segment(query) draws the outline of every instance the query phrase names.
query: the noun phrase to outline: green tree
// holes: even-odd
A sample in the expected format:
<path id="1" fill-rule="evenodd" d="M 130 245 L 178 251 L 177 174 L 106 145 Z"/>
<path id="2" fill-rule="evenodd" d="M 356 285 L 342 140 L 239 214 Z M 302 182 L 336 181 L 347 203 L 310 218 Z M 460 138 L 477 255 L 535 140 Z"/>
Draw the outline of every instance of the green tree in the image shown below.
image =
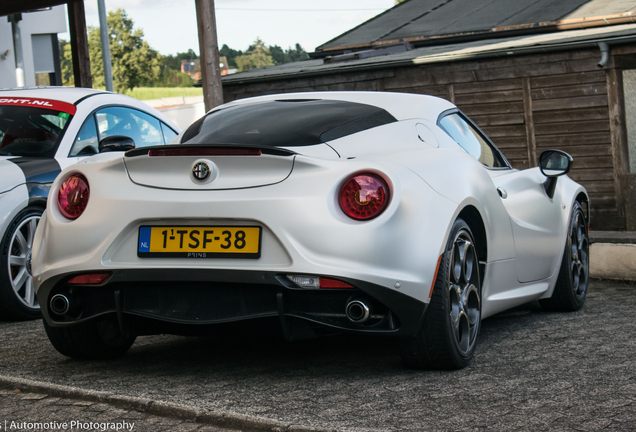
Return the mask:
<path id="1" fill-rule="evenodd" d="M 225 43 L 219 51 L 219 55 L 227 57 L 228 66 L 231 68 L 238 68 L 236 61 L 236 57 L 243 55 L 243 52 L 239 50 L 235 50 L 228 47 Z"/>
<path id="2" fill-rule="evenodd" d="M 244 55 L 238 56 L 235 59 L 239 72 L 245 71 L 257 68 L 275 65 L 271 55 L 269 54 L 269 50 L 261 39 L 257 38 L 253 45 L 250 46 Z"/>
<path id="3" fill-rule="evenodd" d="M 58 41 L 59 47 L 61 67 L 62 83 L 65 86 L 74 86 L 74 74 L 73 70 L 72 57 L 71 44 L 65 40 L 61 39 Z"/>
<path id="4" fill-rule="evenodd" d="M 186 52 L 182 52 L 175 55 L 170 55 L 164 56 L 162 61 L 160 79 L 154 84 L 161 87 L 187 87 L 192 86 L 193 82 L 192 78 L 188 75 L 181 72 L 181 65 L 183 60 L 196 60 L 200 58 L 191 48 Z"/>
<path id="5" fill-rule="evenodd" d="M 296 43 L 295 45 L 295 49 L 290 48 L 286 51 L 286 55 L 287 55 L 289 59 L 288 62 L 292 62 L 308 60 L 310 58 L 309 57 L 308 53 L 304 50 L 300 44 Z"/>
<path id="6" fill-rule="evenodd" d="M 241 71 L 269 65 L 270 64 L 261 64 L 253 58 L 248 57 L 255 53 L 264 50 L 271 58 L 274 65 L 276 65 L 305 60 L 309 59 L 309 55 L 305 51 L 300 44 L 296 43 L 294 48 L 289 48 L 286 50 L 277 45 L 270 46 L 266 48 L 263 42 L 259 38 L 255 43 L 249 47 L 245 53 L 239 50 L 235 50 L 224 44 L 219 51 L 219 55 L 227 57 L 227 63 L 230 68 L 236 68 Z M 242 67 L 238 66 L 237 59 L 237 58 L 242 57 L 240 60 Z"/>
<path id="7" fill-rule="evenodd" d="M 122 93 L 127 89 L 146 85 L 151 87 L 160 79 L 163 56 L 149 46 L 147 42 L 143 40 L 144 33 L 141 29 L 134 29 L 134 23 L 121 8 L 113 12 L 109 12 L 107 17 L 110 47 L 112 63 L 113 81 L 115 91 Z M 99 28 L 90 27 L 88 36 L 92 78 L 94 87 L 105 87 Z"/>
<path id="8" fill-rule="evenodd" d="M 163 66 L 169 69 L 180 71 L 181 69 L 181 62 L 184 60 L 195 60 L 200 58 L 191 48 L 186 52 L 182 52 L 175 55 L 168 55 L 164 57 L 163 62 Z"/>
<path id="9" fill-rule="evenodd" d="M 296 43 L 295 48 L 289 48 L 286 50 L 284 50 L 280 47 L 276 45 L 272 46 L 269 46 L 269 52 L 273 59 L 275 64 L 282 64 L 299 61 L 305 60 L 309 59 L 309 56 L 300 45 L 301 44 Z"/>

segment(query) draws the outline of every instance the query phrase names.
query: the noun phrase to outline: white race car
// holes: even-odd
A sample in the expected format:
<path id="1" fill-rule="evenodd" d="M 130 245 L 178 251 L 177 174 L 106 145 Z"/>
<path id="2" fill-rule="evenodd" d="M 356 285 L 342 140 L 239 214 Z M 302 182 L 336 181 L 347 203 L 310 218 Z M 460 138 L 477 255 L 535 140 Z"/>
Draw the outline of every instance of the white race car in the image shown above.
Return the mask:
<path id="1" fill-rule="evenodd" d="M 450 102 L 431 96 L 376 92 L 318 92 L 266 96 L 235 101 L 213 109 L 176 139 L 180 144 L 99 155 L 63 171 L 54 183 L 47 210 L 35 237 L 33 267 L 35 284 L 49 338 L 59 353 L 75 358 L 107 358 L 125 354 L 139 334 L 201 334 L 222 323 L 266 319 L 278 320 L 288 341 L 331 332 L 349 332 L 399 337 L 403 361 L 409 366 L 431 368 L 462 368 L 473 358 L 482 318 L 538 298 L 550 310 L 577 310 L 584 304 L 588 279 L 588 197 L 584 188 L 567 177 L 572 157 L 555 149 L 542 153 L 540 167 L 516 171 L 480 129 Z"/>
<path id="2" fill-rule="evenodd" d="M 0 319 L 32 319 L 40 316 L 40 308 L 35 295 L 31 273 L 31 249 L 36 227 L 44 209 L 51 184 L 62 169 L 88 156 L 99 152 L 100 148 L 113 149 L 121 148 L 125 137 L 133 139 L 137 146 L 164 144 L 176 137 L 180 129 L 156 110 L 141 102 L 125 96 L 92 89 L 53 87 L 12 90 L 0 90 Z"/>

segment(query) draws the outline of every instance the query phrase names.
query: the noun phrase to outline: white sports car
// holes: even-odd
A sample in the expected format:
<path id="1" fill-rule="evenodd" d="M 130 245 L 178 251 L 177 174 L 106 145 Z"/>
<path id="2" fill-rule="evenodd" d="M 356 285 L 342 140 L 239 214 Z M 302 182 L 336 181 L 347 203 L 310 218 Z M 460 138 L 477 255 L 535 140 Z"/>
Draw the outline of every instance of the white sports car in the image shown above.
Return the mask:
<path id="1" fill-rule="evenodd" d="M 76 358 L 107 358 L 125 354 L 139 334 L 200 334 L 221 323 L 277 319 L 288 341 L 331 332 L 363 333 L 399 337 L 403 361 L 411 367 L 462 368 L 474 355 L 482 318 L 538 298 L 548 309 L 577 311 L 585 301 L 588 277 L 588 197 L 584 188 L 566 177 L 573 159 L 557 149 L 542 153 L 540 167 L 516 171 L 486 136 L 450 102 L 431 96 L 375 92 L 321 92 L 266 96 L 239 100 L 217 107 L 193 124 L 177 140 L 180 144 L 98 155 L 63 171 L 56 181 L 34 243 L 33 274 L 48 336 L 59 353 Z"/>
<path id="2" fill-rule="evenodd" d="M 92 89 L 52 87 L 11 90 L 0 90 L 0 319 L 32 319 L 40 316 L 40 308 L 34 293 L 30 262 L 33 237 L 52 183 L 61 170 L 90 155 L 98 153 L 100 148 L 115 149 L 124 137 L 133 138 L 138 146 L 168 143 L 181 130 L 156 110 L 141 102 L 125 96 Z"/>

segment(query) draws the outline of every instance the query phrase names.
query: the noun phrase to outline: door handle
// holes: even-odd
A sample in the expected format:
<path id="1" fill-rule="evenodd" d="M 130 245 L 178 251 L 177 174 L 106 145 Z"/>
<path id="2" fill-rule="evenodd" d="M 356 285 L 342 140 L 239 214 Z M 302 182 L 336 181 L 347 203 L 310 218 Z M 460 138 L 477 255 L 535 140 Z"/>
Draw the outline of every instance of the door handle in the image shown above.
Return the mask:
<path id="1" fill-rule="evenodd" d="M 499 195 L 502 199 L 506 199 L 508 196 L 508 195 L 505 189 L 501 188 L 497 188 L 497 191 Z"/>

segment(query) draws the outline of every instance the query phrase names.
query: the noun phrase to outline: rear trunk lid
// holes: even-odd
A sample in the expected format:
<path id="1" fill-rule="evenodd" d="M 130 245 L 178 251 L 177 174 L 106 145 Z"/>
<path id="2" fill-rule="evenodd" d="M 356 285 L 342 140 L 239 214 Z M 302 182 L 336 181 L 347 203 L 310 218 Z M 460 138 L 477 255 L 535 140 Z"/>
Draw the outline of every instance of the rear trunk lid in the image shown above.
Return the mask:
<path id="1" fill-rule="evenodd" d="M 281 182 L 289 176 L 292 170 L 296 153 L 285 149 L 252 147 L 185 145 L 166 146 L 141 148 L 128 151 L 123 159 L 130 178 L 136 184 L 157 188 L 183 190 L 222 190 L 248 188 L 270 185 Z"/>

